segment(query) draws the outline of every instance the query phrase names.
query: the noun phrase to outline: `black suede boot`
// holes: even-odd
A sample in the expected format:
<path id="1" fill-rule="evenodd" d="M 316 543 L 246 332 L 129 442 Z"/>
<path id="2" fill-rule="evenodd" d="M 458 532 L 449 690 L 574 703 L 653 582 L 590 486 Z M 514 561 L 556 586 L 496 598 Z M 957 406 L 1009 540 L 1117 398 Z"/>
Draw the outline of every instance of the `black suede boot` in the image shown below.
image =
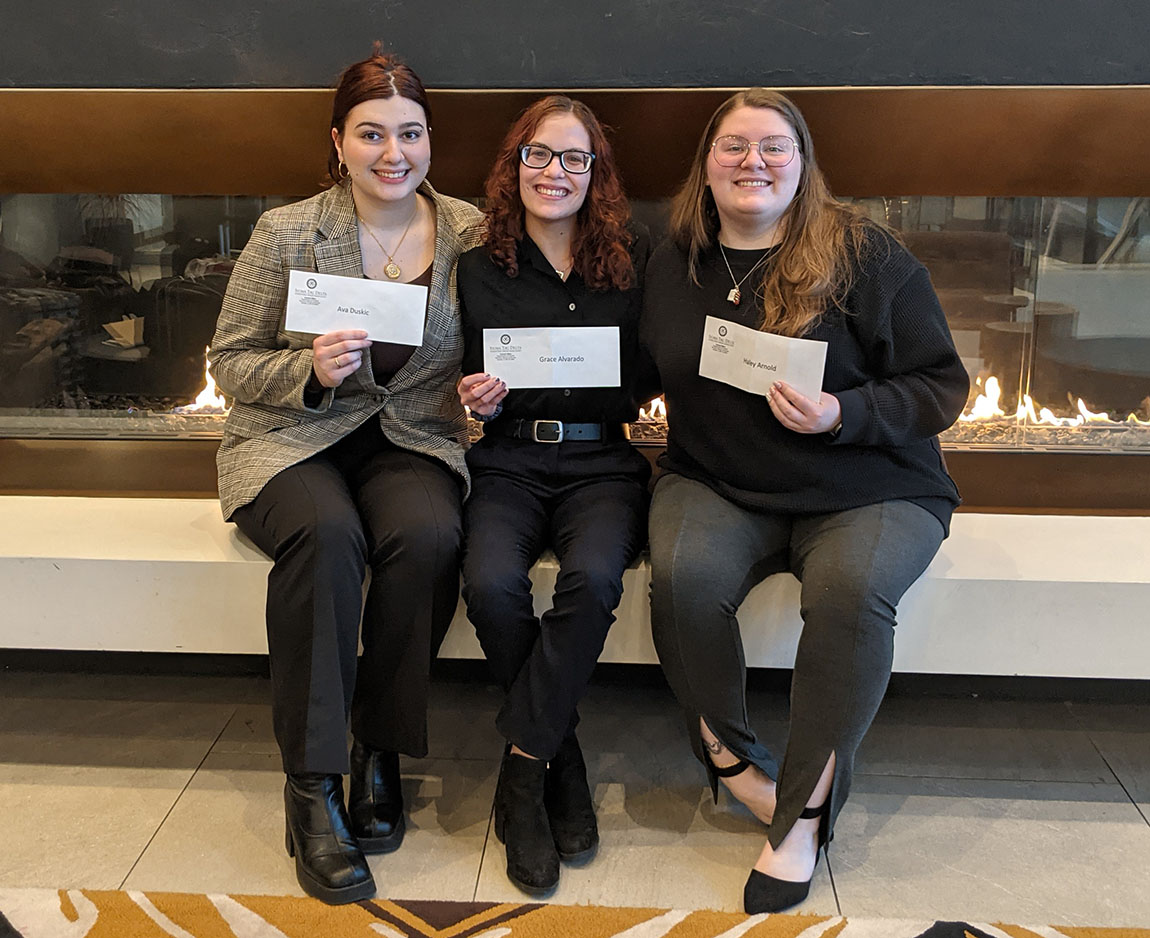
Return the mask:
<path id="1" fill-rule="evenodd" d="M 568 861 L 586 861 L 594 855 L 599 841 L 595 812 L 587 778 L 586 766 L 576 735 L 572 730 L 563 740 L 555 756 L 548 765 L 545 783 L 545 805 L 556 849 L 561 859 Z"/>
<path id="2" fill-rule="evenodd" d="M 364 855 L 352 836 L 343 797 L 342 777 L 338 775 L 307 775 L 287 775 L 285 790 L 286 846 L 289 855 L 295 858 L 296 873 L 300 886 L 307 894 L 330 904 L 343 904 L 371 897 L 376 893 L 375 884 Z"/>
<path id="3" fill-rule="evenodd" d="M 513 754 L 508 751 L 504 757 L 496 792 L 494 825 L 496 836 L 506 845 L 507 875 L 519 888 L 532 895 L 544 895 L 555 887 L 559 879 L 559 861 L 543 801 L 547 763 Z"/>
<path id="4" fill-rule="evenodd" d="M 352 833 L 365 854 L 391 853 L 401 845 L 405 831 L 405 823 L 398 753 L 372 750 L 355 739 L 350 753 L 350 779 L 349 812 Z"/>

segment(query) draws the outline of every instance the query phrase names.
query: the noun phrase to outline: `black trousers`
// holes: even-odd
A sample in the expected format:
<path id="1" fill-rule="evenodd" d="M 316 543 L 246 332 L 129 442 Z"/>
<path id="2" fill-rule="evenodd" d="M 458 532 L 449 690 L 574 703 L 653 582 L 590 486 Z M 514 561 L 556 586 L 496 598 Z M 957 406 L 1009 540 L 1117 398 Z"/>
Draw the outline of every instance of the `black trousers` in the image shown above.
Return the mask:
<path id="1" fill-rule="evenodd" d="M 600 654 L 622 592 L 622 574 L 645 543 L 649 465 L 626 441 L 547 444 L 503 438 L 484 438 L 468 455 L 473 487 L 465 508 L 464 596 L 470 617 L 494 674 L 507 693 L 496 723 L 504 737 L 532 756 L 550 760 L 577 719 L 576 710 Z M 551 608 L 537 617 L 534 610 L 529 570 L 547 546 L 553 550 L 561 564 Z"/>
<path id="2" fill-rule="evenodd" d="M 268 582 L 267 619 L 275 731 L 286 773 L 342 774 L 348 771 L 347 731 L 349 712 L 354 736 L 372 748 L 426 756 L 429 668 L 457 607 L 461 534 L 461 487 L 458 477 L 437 460 L 393 446 L 373 419 L 327 450 L 277 474 L 253 501 L 232 516 L 242 532 L 275 561 Z M 369 565 L 372 579 L 364 605 L 362 581 Z M 357 664 L 361 611 L 363 655 Z"/>

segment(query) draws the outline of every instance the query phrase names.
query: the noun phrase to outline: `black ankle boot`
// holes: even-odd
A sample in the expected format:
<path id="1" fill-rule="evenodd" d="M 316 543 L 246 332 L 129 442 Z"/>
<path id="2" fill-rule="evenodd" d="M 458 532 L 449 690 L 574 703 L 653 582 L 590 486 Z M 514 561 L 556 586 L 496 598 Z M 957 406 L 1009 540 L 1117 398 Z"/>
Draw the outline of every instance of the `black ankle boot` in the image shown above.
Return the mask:
<path id="1" fill-rule="evenodd" d="M 356 740 L 353 744 L 350 757 L 350 779 L 349 812 L 352 833 L 364 853 L 375 854 L 391 852 L 399 847 L 404 837 L 405 825 L 398 753 L 372 750 Z"/>
<path id="2" fill-rule="evenodd" d="M 504 757 L 495 797 L 495 812 L 494 823 L 496 836 L 506 847 L 508 878 L 530 895 L 542 895 L 554 888 L 559 880 L 559 860 L 543 801 L 547 763 L 513 754 L 508 751 Z"/>
<path id="3" fill-rule="evenodd" d="M 300 886 L 307 894 L 330 904 L 349 903 L 375 895 L 375 884 L 366 860 L 351 834 L 343 797 L 342 777 L 338 775 L 308 775 L 287 775 L 285 787 L 286 845 L 289 856 L 295 857 L 296 873 Z"/>
<path id="4" fill-rule="evenodd" d="M 563 741 L 555 756 L 548 765 L 545 782 L 545 805 L 555 845 L 560 858 L 567 861 L 582 861 L 590 859 L 596 850 L 599 840 L 595 812 L 587 778 L 586 765 L 576 736 L 572 731 Z"/>

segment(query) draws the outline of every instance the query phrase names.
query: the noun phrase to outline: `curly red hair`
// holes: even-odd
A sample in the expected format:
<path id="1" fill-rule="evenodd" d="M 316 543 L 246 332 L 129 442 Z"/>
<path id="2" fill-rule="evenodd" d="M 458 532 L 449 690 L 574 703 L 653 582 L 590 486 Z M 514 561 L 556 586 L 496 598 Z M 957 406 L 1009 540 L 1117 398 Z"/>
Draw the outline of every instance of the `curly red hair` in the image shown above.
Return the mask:
<path id="1" fill-rule="evenodd" d="M 636 278 L 629 248 L 633 237 L 627 227 L 631 214 L 610 146 L 602 127 L 590 108 L 581 102 L 562 95 L 550 95 L 535 102 L 525 110 L 507 132 L 485 185 L 487 246 L 493 261 L 511 277 L 518 276 L 517 245 L 525 237 L 524 208 L 519 191 L 520 147 L 529 141 L 541 123 L 550 116 L 563 113 L 573 114 L 587 130 L 592 150 L 595 154 L 587 196 L 577 215 L 577 224 L 572 246 L 573 268 L 592 290 L 626 289 L 634 285 Z"/>

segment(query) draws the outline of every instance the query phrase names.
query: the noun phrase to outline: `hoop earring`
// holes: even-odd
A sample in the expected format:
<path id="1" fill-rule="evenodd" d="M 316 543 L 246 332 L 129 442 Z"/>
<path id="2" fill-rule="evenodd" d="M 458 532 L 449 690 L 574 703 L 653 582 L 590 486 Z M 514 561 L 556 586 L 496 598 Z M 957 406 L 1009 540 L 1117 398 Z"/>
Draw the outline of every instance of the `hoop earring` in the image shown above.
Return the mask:
<path id="1" fill-rule="evenodd" d="M 347 178 L 350 174 L 349 170 L 345 162 L 344 163 L 341 159 L 338 164 L 338 170 L 341 178 Z"/>

